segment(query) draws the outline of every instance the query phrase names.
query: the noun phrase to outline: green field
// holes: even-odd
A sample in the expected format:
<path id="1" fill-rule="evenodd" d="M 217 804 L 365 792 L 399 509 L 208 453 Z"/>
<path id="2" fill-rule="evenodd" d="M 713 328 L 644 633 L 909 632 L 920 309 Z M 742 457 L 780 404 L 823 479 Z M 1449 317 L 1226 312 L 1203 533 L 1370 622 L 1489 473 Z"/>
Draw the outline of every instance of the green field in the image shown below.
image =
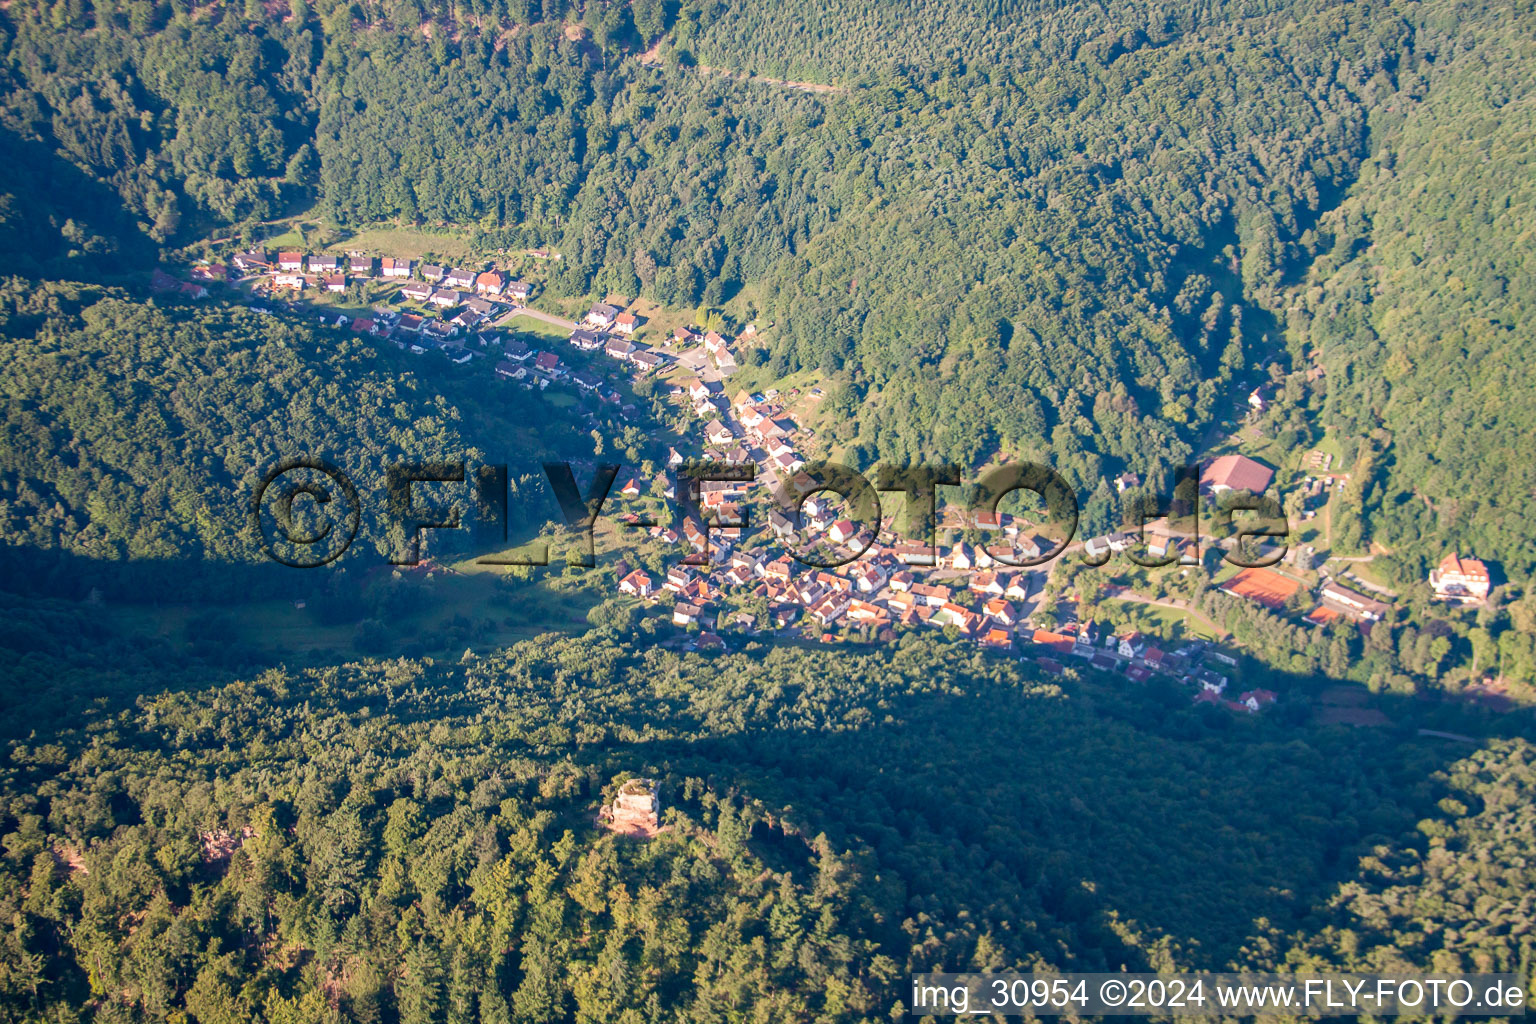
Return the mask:
<path id="1" fill-rule="evenodd" d="M 551 324 L 533 317 L 524 315 L 517 315 L 505 322 L 504 327 L 519 334 L 542 339 L 565 340 L 569 337 L 570 332 L 560 326 Z"/>

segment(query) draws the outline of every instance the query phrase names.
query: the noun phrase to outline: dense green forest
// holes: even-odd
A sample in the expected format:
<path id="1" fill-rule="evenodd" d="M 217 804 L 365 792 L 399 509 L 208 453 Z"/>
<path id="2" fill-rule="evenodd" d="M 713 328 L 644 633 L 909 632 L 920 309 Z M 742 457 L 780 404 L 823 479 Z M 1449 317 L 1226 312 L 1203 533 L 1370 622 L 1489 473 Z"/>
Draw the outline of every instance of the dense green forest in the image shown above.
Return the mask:
<path id="1" fill-rule="evenodd" d="M 9 1019 L 131 1019 L 421 1021 L 873 1021 L 899 1013 L 906 972 L 936 968 L 1278 967 L 1290 963 L 1526 971 L 1531 955 L 1528 917 L 1532 750 L 1524 740 L 1500 741 L 1459 764 L 1440 741 L 1309 727 L 1281 715 L 1248 722 L 1190 708 L 1182 692 L 1037 683 L 1027 669 L 915 637 L 879 654 L 752 650 L 715 659 L 639 649 L 601 630 L 584 640 L 544 640 L 449 663 L 397 660 L 299 672 L 275 669 L 242 681 L 146 695 L 13 743 L 4 771 L 1 992 Z M 595 812 L 615 781 L 638 772 L 661 780 L 667 830 L 650 842 L 618 838 L 595 827 Z M 1454 918 L 1419 907 L 1432 888 L 1458 907 L 1499 907 L 1453 937 L 1425 935 L 1430 922 Z"/>
<path id="2" fill-rule="evenodd" d="M 1509 590 L 1481 609 L 1432 615 L 1416 594 L 1365 633 L 1343 623 L 1317 630 L 1194 582 L 1170 582 L 1246 651 L 1239 686 L 1275 685 L 1286 699 L 1260 717 L 1192 706 L 1186 688 L 1069 670 L 1048 683 L 1030 663 L 915 634 L 880 648 L 757 646 L 713 657 L 667 650 L 613 602 L 574 622 L 585 630 L 491 649 L 477 623 L 546 618 L 527 579 L 508 577 L 489 606 L 427 636 L 417 605 L 442 594 L 377 565 L 398 546 L 381 501 L 364 504 L 367 569 L 303 577 L 259 562 L 245 507 L 259 473 L 286 453 L 330 456 L 374 496 L 396 459 L 653 459 L 669 443 L 655 389 L 590 432 L 552 399 L 333 330 L 231 304 L 146 297 L 151 269 L 253 243 L 299 214 L 349 228 L 384 223 L 450 226 L 479 251 L 547 245 L 552 295 L 641 294 L 678 309 L 729 304 L 773 327 L 751 365 L 826 371 L 825 439 L 858 460 L 1047 458 L 1086 496 L 1126 467 L 1154 479 L 1206 448 L 1213 426 L 1262 381 L 1276 385 L 1262 429 L 1290 448 L 1330 441 L 1353 473 L 1343 545 L 1380 544 L 1385 574 L 1412 581 L 1454 545 L 1518 583 L 1535 567 L 1530 386 L 1532 2 L 1260 0 L 1165 7 L 995 0 L 716 2 L 58 0 L 0 8 L 0 614 L 0 1021 L 826 1022 L 897 1020 L 909 971 L 968 968 L 1513 970 L 1531 979 L 1535 761 L 1525 716 L 1488 716 L 1435 692 L 1448 664 L 1536 678 L 1536 598 Z M 229 600 L 308 597 L 359 655 L 306 651 L 279 665 Z M 597 809 L 632 774 L 660 780 L 667 830 L 645 842 L 600 830 Z M 1323 724 L 1310 705 L 1322 679 L 1367 684 L 1394 725 L 1354 730 Z M 181 631 L 155 632 L 123 612 L 126 604 L 198 606 Z"/>
<path id="3" fill-rule="evenodd" d="M 342 468 L 363 495 L 361 544 L 380 564 L 405 550 L 388 501 L 385 467 L 424 460 L 512 461 L 531 492 L 509 508 L 510 526 L 540 525 L 553 510 L 543 499 L 538 457 L 591 457 L 593 440 L 572 430 L 544 399 L 483 375 L 451 374 L 445 361 L 424 377 L 419 362 L 354 336 L 232 306 L 159 306 L 91 286 L 36 284 L 11 277 L 0 284 L 0 329 L 12 335 L 0 350 L 7 416 L 0 424 L 0 525 L 8 541 L 3 561 L 30 590 L 80 599 L 97 587 L 108 597 L 245 599 L 260 582 L 293 585 L 291 570 L 245 571 L 266 559 L 248 522 L 249 503 L 260 475 L 284 456 L 317 454 Z"/>
<path id="4" fill-rule="evenodd" d="M 228 228 L 249 239 L 261 220 L 307 204 L 343 226 L 393 220 L 459 225 L 484 245 L 554 245 L 564 256 L 553 284 L 562 293 L 638 292 L 678 306 L 720 302 L 745 289 L 756 311 L 780 324 L 764 355 L 775 368 L 823 367 L 845 378 L 839 434 L 859 460 L 1047 455 L 1085 491 L 1126 465 L 1153 477 L 1200 449 L 1205 430 L 1255 383 L 1324 361 L 1330 414 L 1290 439 L 1300 446 L 1333 428 L 1363 477 L 1355 539 L 1406 549 L 1390 567 L 1408 580 L 1451 545 L 1476 550 L 1515 579 L 1536 567 L 1536 545 L 1516 524 L 1530 512 L 1532 486 L 1514 452 L 1529 423 L 1525 359 L 1478 354 L 1524 351 L 1529 179 L 1521 163 L 1528 126 L 1530 3 L 1210 3 L 1158 10 L 1126 4 L 972 3 L 589 3 L 581 20 L 562 3 L 187 3 L 62 1 L 4 12 L 3 127 L 117 192 L 147 238 L 177 245 Z M 820 94 L 706 72 L 706 66 L 834 84 Z M 1449 448 L 1478 469 L 1443 464 Z M 633 59 L 658 42 L 654 63 Z"/>

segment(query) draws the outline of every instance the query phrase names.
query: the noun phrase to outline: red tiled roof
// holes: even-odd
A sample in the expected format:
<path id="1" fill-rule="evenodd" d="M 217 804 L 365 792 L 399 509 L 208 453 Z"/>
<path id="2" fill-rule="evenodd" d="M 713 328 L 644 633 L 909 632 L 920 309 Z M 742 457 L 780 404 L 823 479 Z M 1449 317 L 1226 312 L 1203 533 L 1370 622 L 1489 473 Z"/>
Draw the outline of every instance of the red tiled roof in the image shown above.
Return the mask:
<path id="1" fill-rule="evenodd" d="M 1244 490 L 1259 494 L 1267 488 L 1273 477 L 1273 472 L 1260 463 L 1240 455 L 1225 455 L 1214 460 L 1206 469 L 1201 482 L 1209 487 L 1224 487 L 1236 490 Z"/>

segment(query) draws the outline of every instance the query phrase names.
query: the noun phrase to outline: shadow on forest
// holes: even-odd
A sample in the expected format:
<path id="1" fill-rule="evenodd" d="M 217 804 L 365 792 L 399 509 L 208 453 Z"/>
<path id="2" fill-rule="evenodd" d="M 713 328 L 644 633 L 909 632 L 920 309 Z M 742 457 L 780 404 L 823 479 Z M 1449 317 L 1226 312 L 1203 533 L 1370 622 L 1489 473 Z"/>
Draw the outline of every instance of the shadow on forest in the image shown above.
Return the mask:
<path id="1" fill-rule="evenodd" d="M 124 209 L 122 199 L 115 190 L 85 172 L 45 144 L 0 129 L 0 148 L 7 156 L 0 170 L 0 193 L 9 193 L 13 198 L 0 215 L 0 253 L 5 253 L 7 273 L 66 280 L 96 280 L 111 283 L 142 276 L 144 267 L 156 260 L 156 246 Z"/>
<path id="2" fill-rule="evenodd" d="M 1186 687 L 1087 672 L 1058 698 L 981 678 L 964 694 L 933 672 L 907 679 L 902 658 L 871 659 L 831 673 L 878 672 L 881 684 L 841 710 L 793 706 L 800 683 L 770 677 L 777 669 L 814 673 L 819 649 L 761 662 L 761 678 L 738 664 L 718 676 L 724 711 L 709 713 L 642 695 L 641 718 L 676 730 L 680 739 L 576 744 L 566 753 L 593 772 L 654 771 L 667 778 L 702 777 L 721 793 L 735 789 L 810 836 L 825 832 L 835 846 L 872 850 L 887 887 L 922 878 L 933 888 L 896 901 L 949 915 L 984 908 L 1060 949 L 1082 950 L 1083 966 L 1145 965 L 1147 942 L 1169 934 L 1183 950 L 1180 961 L 1218 970 L 1267 922 L 1286 933 L 1303 926 L 1373 845 L 1401 843 L 1440 798 L 1434 775 L 1474 748 L 1417 733 L 1424 726 L 1486 738 L 1532 735 L 1531 717 L 1389 695 L 1370 698 L 1394 725 L 1358 729 L 1316 723 L 1306 702 L 1323 681 L 1272 673 L 1234 686 L 1270 685 L 1288 699 L 1259 717 L 1191 706 Z M 5 680 L 6 731 L 42 742 L 131 705 L 146 693 L 207 687 L 232 678 L 163 642 L 138 652 L 138 666 L 91 629 L 92 605 L 79 599 L 100 564 L 51 552 L 31 565 L 31 598 L 16 598 L 0 643 L 13 655 Z M 264 589 L 282 567 L 181 565 L 135 563 L 149 594 L 181 572 L 224 575 L 231 595 Z M 974 651 L 948 648 L 931 636 L 935 660 L 967 679 Z M 15 622 L 46 605 L 61 617 L 19 634 Z M 569 695 L 534 693 L 558 717 Z M 51 672 L 56 661 L 75 670 L 39 684 L 39 665 Z M 447 700 L 475 714 L 476 699 L 454 692 Z M 38 602 L 50 590 L 74 594 L 73 602 Z M 1112 914 L 1142 938 L 1111 925 Z M 433 704 L 422 718 L 450 713 Z M 64 641 L 75 650 L 43 650 Z"/>
<path id="3" fill-rule="evenodd" d="M 1052 918 L 1073 931 L 1068 944 L 1087 953 L 1081 967 L 1147 967 L 1149 945 L 1163 934 L 1173 937 L 1182 963 L 1215 970 L 1242 957 L 1241 948 L 1268 925 L 1285 934 L 1304 928 L 1373 846 L 1405 842 L 1443 794 L 1433 776 L 1475 748 L 1416 735 L 1420 701 L 1379 698 L 1400 725 L 1391 729 L 1353 729 L 1191 708 L 1186 692 L 1169 687 L 1132 688 L 1122 679 L 1117 693 L 1095 680 L 1071 686 L 1065 701 L 987 686 L 978 694 L 905 696 L 885 702 L 858 726 L 829 732 L 769 728 L 692 741 L 617 744 L 581 753 L 577 760 L 601 771 L 646 770 L 673 777 L 703 777 L 720 793 L 735 790 L 781 815 L 807 837 L 824 831 L 836 847 L 865 845 L 896 878 L 931 880 L 932 890 L 912 893 L 914 904 L 952 913 L 1002 905 L 1021 930 L 1053 935 Z M 1524 716 L 1483 716 L 1488 736 L 1530 733 L 1529 720 Z M 1031 893 L 1038 906 L 1009 906 L 1010 893 Z M 1128 940 L 1110 921 L 1127 922 L 1137 937 Z"/>

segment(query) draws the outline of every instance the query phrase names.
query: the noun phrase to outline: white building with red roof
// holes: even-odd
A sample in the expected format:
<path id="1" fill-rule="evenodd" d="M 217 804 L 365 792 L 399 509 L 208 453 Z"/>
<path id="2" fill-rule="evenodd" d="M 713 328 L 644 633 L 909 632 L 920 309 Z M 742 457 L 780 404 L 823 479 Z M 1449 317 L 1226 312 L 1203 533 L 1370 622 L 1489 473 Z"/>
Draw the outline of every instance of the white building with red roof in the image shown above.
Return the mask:
<path id="1" fill-rule="evenodd" d="M 1429 574 L 1429 581 L 1438 599 L 1465 603 L 1477 603 L 1487 599 L 1490 588 L 1490 575 L 1484 562 L 1473 558 L 1464 558 L 1453 552 L 1445 557 L 1436 569 Z"/>

